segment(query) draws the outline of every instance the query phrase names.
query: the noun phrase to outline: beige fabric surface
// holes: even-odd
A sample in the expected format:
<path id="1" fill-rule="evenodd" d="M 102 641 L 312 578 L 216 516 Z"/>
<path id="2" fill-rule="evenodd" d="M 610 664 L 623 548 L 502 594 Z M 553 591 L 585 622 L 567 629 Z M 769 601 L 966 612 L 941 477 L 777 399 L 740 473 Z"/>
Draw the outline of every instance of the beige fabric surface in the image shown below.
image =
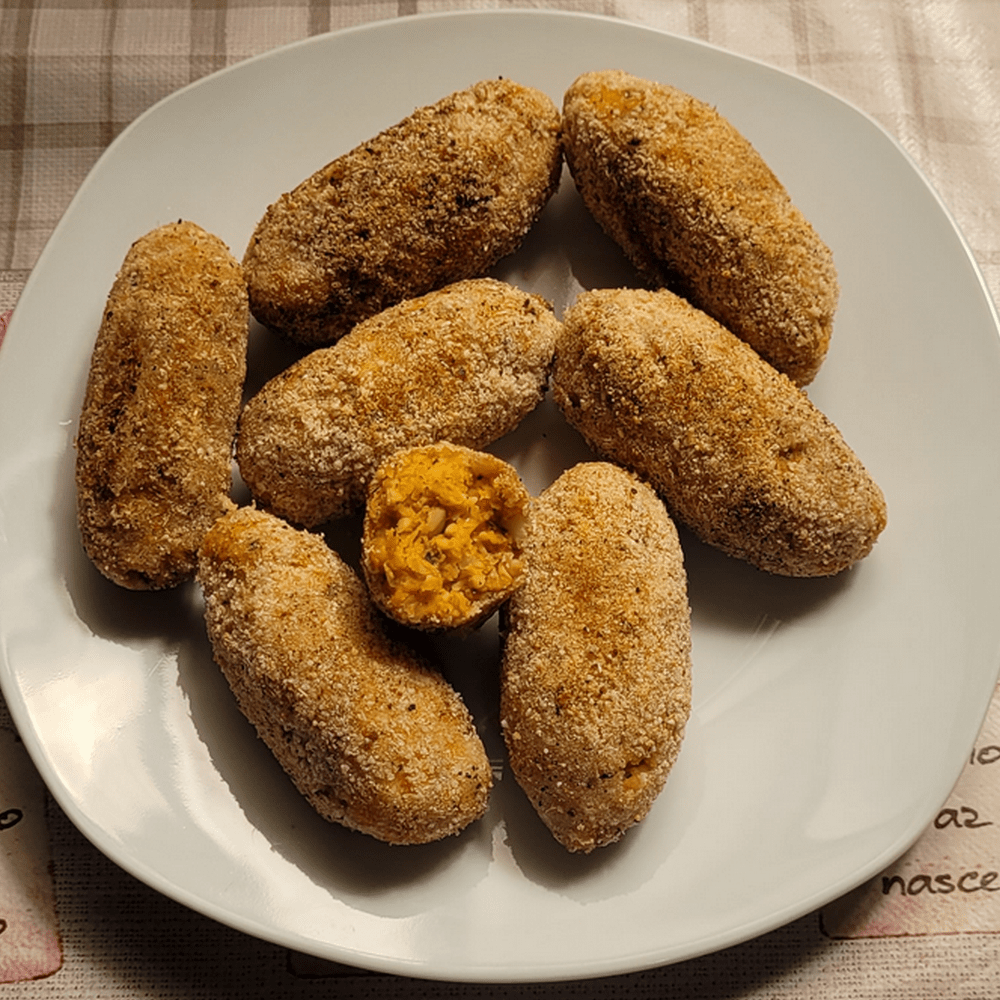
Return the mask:
<path id="1" fill-rule="evenodd" d="M 815 914 L 733 949 L 666 968 L 587 982 L 540 985 L 474 986 L 413 981 L 330 966 L 244 936 L 185 909 L 131 878 L 90 846 L 43 791 L 0 702 L 0 860 L 0 906 L 39 858 L 50 859 L 61 967 L 40 979 L 0 982 L 0 1000 L 28 998 L 352 998 L 591 997 L 861 1000 L 1000 998 L 1000 939 L 997 912 L 972 929 L 926 926 L 902 936 L 831 937 L 830 922 L 844 916 Z M 509 6 L 502 3 L 405 0 L 217 0 L 0 0 L 0 331 L 47 239 L 90 168 L 120 130 L 158 99 L 209 72 L 295 39 L 364 22 L 439 10 Z M 599 13 L 698 38 L 800 74 L 827 87 L 870 114 L 893 134 L 926 174 L 968 239 L 995 300 L 1000 286 L 1000 5 L 989 0 L 564 0 L 532 5 Z M 0 911 L 0 968 L 19 969 L 5 948 L 5 914 Z M 23 798 L 26 825 L 21 824 L 7 795 Z M 978 764 L 992 763 L 995 737 L 989 736 Z M 990 783 L 991 775 L 981 766 L 975 780 Z M 16 831 L 25 847 L 12 847 Z M 43 912 L 47 901 L 29 900 Z"/>

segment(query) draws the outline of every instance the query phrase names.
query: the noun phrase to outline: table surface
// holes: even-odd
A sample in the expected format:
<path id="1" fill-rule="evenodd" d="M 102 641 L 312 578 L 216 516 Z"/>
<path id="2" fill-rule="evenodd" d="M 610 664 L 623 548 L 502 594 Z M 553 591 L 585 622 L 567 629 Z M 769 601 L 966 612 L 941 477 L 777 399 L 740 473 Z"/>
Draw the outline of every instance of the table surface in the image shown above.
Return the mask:
<path id="1" fill-rule="evenodd" d="M 297 955 L 219 925 L 159 895 L 114 866 L 78 833 L 47 794 L 22 747 L 2 700 L 0 712 L 0 997 L 298 998 L 303 997 L 498 997 L 817 998 L 1000 998 L 1000 896 L 979 891 L 974 905 L 963 905 L 961 890 L 983 887 L 982 870 L 1000 861 L 1000 759 L 1000 696 L 993 704 L 958 785 L 922 839 L 891 868 L 847 898 L 758 939 L 713 955 L 659 969 L 587 982 L 482 986 L 426 982 L 367 973 Z M 66 206 L 103 150 L 128 123 L 157 100 L 207 73 L 293 40 L 353 25 L 431 11 L 509 6 L 501 2 L 390 0 L 63 0 L 3 0 L 0 10 L 0 339 L 28 275 Z M 530 5 L 602 14 L 697 38 L 769 63 L 820 83 L 868 113 L 895 136 L 928 177 L 963 232 L 996 301 L 1000 272 L 1000 5 L 981 0 L 564 0 Z M 937 872 L 951 864 L 956 892 L 937 893 L 928 872 Z M 974 866 L 981 870 L 976 883 L 961 880 Z"/>

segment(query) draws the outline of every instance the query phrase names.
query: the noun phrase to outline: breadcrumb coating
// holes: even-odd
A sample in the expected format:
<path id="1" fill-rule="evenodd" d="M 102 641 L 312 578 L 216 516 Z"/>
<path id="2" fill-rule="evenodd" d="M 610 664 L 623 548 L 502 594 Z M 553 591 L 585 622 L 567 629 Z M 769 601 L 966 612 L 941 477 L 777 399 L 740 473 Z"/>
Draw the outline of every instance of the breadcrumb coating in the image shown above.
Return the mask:
<path id="1" fill-rule="evenodd" d="M 887 520 L 884 495 L 831 421 L 788 379 L 717 322 L 671 292 L 621 289 L 584 292 L 564 316 L 564 331 L 558 343 L 553 380 L 554 398 L 569 421 L 598 453 L 639 473 L 660 492 L 672 514 L 704 541 L 771 573 L 800 577 L 834 575 L 869 554 Z"/>
<path id="2" fill-rule="evenodd" d="M 318 536 L 297 530 L 274 516 L 248 507 L 231 511 L 214 525 L 203 541 L 198 575 L 206 600 L 206 622 L 214 653 L 243 711 L 303 795 L 324 818 L 393 844 L 423 844 L 457 833 L 484 813 L 492 780 L 489 762 L 465 704 L 444 678 L 408 649 L 387 637 L 360 580 Z"/>
<path id="3" fill-rule="evenodd" d="M 201 537 L 226 508 L 231 484 L 232 449 L 245 374 L 249 315 L 246 288 L 240 266 L 221 240 L 192 223 L 184 221 L 159 227 L 136 241 L 127 253 L 110 292 L 94 348 L 76 442 L 76 479 L 79 528 L 86 553 L 105 576 L 128 589 L 157 589 L 175 586 L 193 575 Z"/>
<path id="4" fill-rule="evenodd" d="M 243 410 L 238 437 L 237 457 L 241 474 L 259 505 L 296 523 L 309 527 L 363 508 L 368 484 L 378 465 L 398 449 L 444 440 L 478 450 L 514 428 L 543 399 L 559 324 L 546 301 L 502 282 L 484 278 L 460 282 L 391 308 L 361 324 L 335 345 L 314 351 L 266 384 Z"/>
<path id="5" fill-rule="evenodd" d="M 682 555 L 675 526 L 654 491 L 632 474 L 610 463 L 594 462 L 573 466 L 540 495 L 529 515 L 526 548 L 526 581 L 508 605 L 501 683 L 501 723 L 513 773 L 556 840 L 571 851 L 587 852 L 618 840 L 629 827 L 643 819 L 658 796 L 679 753 L 691 705 L 690 614 Z"/>
<path id="6" fill-rule="evenodd" d="M 558 185 L 562 161 L 559 110 L 545 94 L 505 79 L 482 81 L 417 112 L 326 166 L 270 206 L 252 236 L 244 258 L 254 316 L 297 342 L 315 346 L 332 343 L 362 320 L 390 306 L 452 282 L 480 275 L 518 247 Z"/>
<path id="7" fill-rule="evenodd" d="M 522 544 L 524 523 L 530 497 L 513 466 L 490 454 L 442 442 L 394 453 L 377 471 L 370 485 L 363 528 L 362 568 L 374 601 L 386 614 L 406 625 L 426 630 L 474 627 L 486 619 L 523 582 Z"/>
<path id="8" fill-rule="evenodd" d="M 683 91 L 617 71 L 584 73 L 564 95 L 565 156 L 579 192 L 593 215 L 648 280 L 676 291 L 749 343 L 759 354 L 801 386 L 813 380 L 827 352 L 840 290 L 832 254 L 749 141 L 713 108 Z"/>

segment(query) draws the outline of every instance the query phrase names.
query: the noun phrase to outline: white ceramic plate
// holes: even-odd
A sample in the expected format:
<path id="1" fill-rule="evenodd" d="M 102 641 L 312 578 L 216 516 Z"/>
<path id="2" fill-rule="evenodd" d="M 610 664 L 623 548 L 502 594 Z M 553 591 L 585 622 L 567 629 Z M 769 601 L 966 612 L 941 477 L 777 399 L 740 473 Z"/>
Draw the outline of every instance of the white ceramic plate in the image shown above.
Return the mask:
<path id="1" fill-rule="evenodd" d="M 137 120 L 108 150 L 71 204 L 23 293 L 0 357 L 0 630 L 3 689 L 23 738 L 57 801 L 86 835 L 121 866 L 177 900 L 244 931 L 313 955 L 400 974 L 467 980 L 544 980 L 623 972 L 688 958 L 748 939 L 812 910 L 878 872 L 913 842 L 948 795 L 984 716 L 1000 660 L 1000 458 L 1000 342 L 991 305 L 965 245 L 937 198 L 898 147 L 870 120 L 822 90 L 768 67 L 696 43 L 614 20 L 547 12 L 493 12 L 397 20 L 315 39 L 253 59 L 180 91 Z M 502 74 L 546 90 L 557 102 L 577 73 L 614 66 L 681 86 L 719 107 L 756 144 L 835 252 L 844 290 L 832 350 L 809 394 L 840 426 L 887 494 L 891 525 L 864 564 L 831 581 L 793 581 L 767 577 L 684 537 L 694 621 L 695 707 L 680 759 L 651 815 L 619 844 L 587 857 L 569 856 L 550 839 L 508 775 L 499 782 L 487 817 L 457 839 L 421 848 L 392 848 L 322 822 L 304 805 L 239 713 L 208 652 L 194 587 L 167 594 L 128 594 L 101 580 L 80 553 L 73 515 L 72 440 L 91 348 L 111 278 L 132 240 L 155 225 L 184 216 L 221 235 L 239 255 L 265 205 L 322 164 L 422 105 L 484 77 Z M 578 287 L 633 281 L 631 271 L 590 221 L 567 182 L 521 251 L 497 272 L 564 304 Z M 585 451 L 547 404 L 497 450 L 514 459 L 536 491 Z M 497 757 L 494 630 L 450 647 L 452 669 Z M 251 360 L 258 380 L 290 356 L 258 330 Z"/>

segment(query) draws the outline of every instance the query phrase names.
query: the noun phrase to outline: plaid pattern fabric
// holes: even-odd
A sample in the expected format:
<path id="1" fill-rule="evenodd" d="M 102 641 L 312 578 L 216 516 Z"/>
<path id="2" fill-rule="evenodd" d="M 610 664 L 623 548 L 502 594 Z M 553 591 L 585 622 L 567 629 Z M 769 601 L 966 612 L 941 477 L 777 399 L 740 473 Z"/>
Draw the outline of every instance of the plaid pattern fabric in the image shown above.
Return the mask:
<path id="1" fill-rule="evenodd" d="M 4 998 L 149 997 L 164 1000 L 250 997 L 515 998 L 677 998 L 880 1000 L 997 998 L 1000 935 L 831 942 L 822 940 L 811 917 L 736 948 L 674 967 L 587 983 L 530 987 L 449 986 L 345 972 L 234 932 L 183 908 L 136 881 L 98 854 L 54 807 L 49 818 L 65 965 L 50 979 L 0 986 Z M 513 5 L 494 0 L 0 0 L 0 338 L 26 279 L 63 212 L 100 154 L 128 123 L 164 96 L 210 72 L 296 39 L 367 22 L 426 12 Z M 929 177 L 966 235 L 995 299 L 1000 292 L 1000 4 L 987 0 L 524 0 L 516 4 L 605 14 L 707 41 L 811 78 L 866 111 L 891 132 Z M 0 729 L 10 722 L 0 702 Z"/>

